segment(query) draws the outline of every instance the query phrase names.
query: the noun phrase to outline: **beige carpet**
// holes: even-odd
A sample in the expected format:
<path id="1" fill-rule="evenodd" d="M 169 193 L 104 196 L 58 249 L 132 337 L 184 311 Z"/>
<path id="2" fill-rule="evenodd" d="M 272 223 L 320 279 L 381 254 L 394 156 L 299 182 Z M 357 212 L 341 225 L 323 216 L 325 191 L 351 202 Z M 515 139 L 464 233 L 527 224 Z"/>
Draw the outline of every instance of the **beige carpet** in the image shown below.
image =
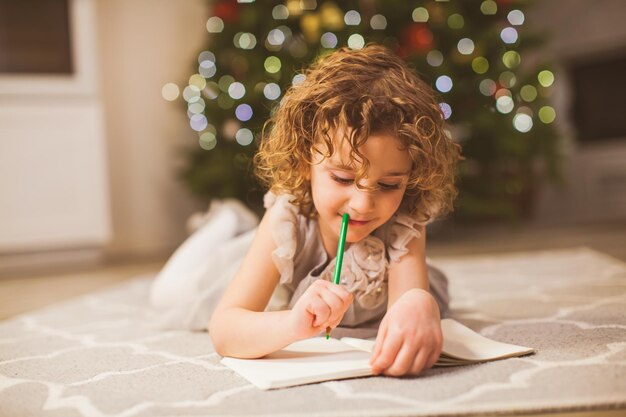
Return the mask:
<path id="1" fill-rule="evenodd" d="M 626 409 L 626 264 L 584 247 L 568 250 L 432 260 L 451 277 L 452 317 L 493 339 L 537 348 L 537 355 L 463 367 L 433 369 L 416 378 L 404 379 L 377 377 L 330 382 L 267 392 L 258 390 L 220 364 L 206 333 L 164 332 L 155 328 L 155 318 L 146 301 L 149 277 L 142 277 L 107 291 L 90 295 L 0 323 L 0 416 L 92 416 L 96 417 L 167 416 L 398 416 L 503 414 L 588 410 Z"/>

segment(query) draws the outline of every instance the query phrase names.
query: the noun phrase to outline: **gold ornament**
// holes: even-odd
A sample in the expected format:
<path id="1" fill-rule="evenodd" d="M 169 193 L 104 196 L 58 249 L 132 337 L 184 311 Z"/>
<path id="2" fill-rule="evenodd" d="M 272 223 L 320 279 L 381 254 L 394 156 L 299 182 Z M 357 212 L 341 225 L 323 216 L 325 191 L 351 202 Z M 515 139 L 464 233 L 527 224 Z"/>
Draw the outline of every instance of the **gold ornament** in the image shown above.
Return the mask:
<path id="1" fill-rule="evenodd" d="M 302 6 L 301 8 L 300 0 L 287 0 L 286 5 L 287 8 L 290 16 L 298 16 L 302 14 Z"/>
<path id="2" fill-rule="evenodd" d="M 320 9 L 321 21 L 321 25 L 326 29 L 332 31 L 336 31 L 341 30 L 344 26 L 343 13 L 339 7 L 333 2 L 326 2 L 321 5 Z"/>
<path id="3" fill-rule="evenodd" d="M 320 21 L 320 16 L 316 13 L 306 13 L 301 17 L 300 21 L 300 25 L 303 33 L 308 43 L 314 43 L 318 41 L 320 37 L 321 32 Z"/>

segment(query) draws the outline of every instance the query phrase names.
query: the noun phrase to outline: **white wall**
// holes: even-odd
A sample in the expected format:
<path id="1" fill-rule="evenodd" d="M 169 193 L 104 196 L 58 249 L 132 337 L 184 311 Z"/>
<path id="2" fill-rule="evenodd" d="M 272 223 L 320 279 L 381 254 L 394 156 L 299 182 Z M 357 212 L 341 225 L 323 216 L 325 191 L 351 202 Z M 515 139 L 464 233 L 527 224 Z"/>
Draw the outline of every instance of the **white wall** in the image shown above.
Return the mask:
<path id="1" fill-rule="evenodd" d="M 543 58 L 553 61 L 557 68 L 554 101 L 557 117 L 556 121 L 566 137 L 563 172 L 566 185 L 562 188 L 545 185 L 539 197 L 535 215 L 537 223 L 572 223 L 606 221 L 623 221 L 626 217 L 626 137 L 619 140 L 582 146 L 574 140 L 570 112 L 572 92 L 566 69 L 568 62 L 590 60 L 620 53 L 624 54 L 626 50 L 626 26 L 623 21 L 626 14 L 626 2 L 622 0 L 604 0 L 592 2 L 585 0 L 563 0 L 559 1 L 537 1 L 527 20 L 533 27 L 551 34 Z"/>
<path id="2" fill-rule="evenodd" d="M 97 66 L 94 0 L 71 0 L 70 5 L 70 24 L 73 72 L 69 74 L 0 73 L 0 273 L 68 263 L 93 263 L 102 259 L 102 247 L 111 236 L 108 179 L 106 167 L 106 147 L 102 124 L 103 115 Z"/>
<path id="3" fill-rule="evenodd" d="M 113 228 L 113 237 L 106 249 L 108 257 L 156 256 L 169 254 L 185 237 L 185 220 L 193 210 L 193 204 L 184 187 L 174 178 L 177 164 L 177 153 L 182 146 L 197 146 L 197 135 L 189 128 L 183 100 L 168 102 L 161 97 L 161 87 L 168 82 L 175 82 L 181 87 L 192 73 L 197 55 L 205 45 L 207 35 L 205 25 L 209 12 L 206 0 L 98 0 L 98 28 L 106 140 L 108 147 Z"/>

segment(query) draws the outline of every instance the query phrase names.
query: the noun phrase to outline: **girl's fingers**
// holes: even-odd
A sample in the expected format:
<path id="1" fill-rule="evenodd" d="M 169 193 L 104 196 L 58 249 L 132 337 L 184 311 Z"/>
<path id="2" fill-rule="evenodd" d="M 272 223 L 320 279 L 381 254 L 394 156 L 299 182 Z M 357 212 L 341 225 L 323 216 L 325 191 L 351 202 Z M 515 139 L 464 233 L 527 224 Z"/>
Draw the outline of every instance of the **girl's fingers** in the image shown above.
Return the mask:
<path id="1" fill-rule="evenodd" d="M 372 364 L 372 370 L 375 375 L 385 370 L 391 366 L 394 362 L 397 355 L 402 345 L 402 339 L 396 336 L 387 334 L 386 336 L 380 352 L 375 360 Z"/>
<path id="2" fill-rule="evenodd" d="M 422 371 L 426 369 L 427 361 L 429 358 L 429 354 L 424 350 L 426 349 L 421 349 L 417 355 L 414 359 L 412 365 L 406 371 L 411 373 L 409 374 L 416 375 Z"/>
<path id="3" fill-rule="evenodd" d="M 317 280 L 314 284 L 315 286 L 312 291 L 311 295 L 321 298 L 326 303 L 330 310 L 330 313 L 326 320 L 325 324 L 329 327 L 334 328 L 340 323 L 352 300 L 352 294 L 342 287 L 324 280 Z"/>
<path id="4" fill-rule="evenodd" d="M 327 327 L 334 328 L 338 326 L 353 299 L 352 294 L 344 288 L 333 283 L 323 280 L 316 280 L 305 292 L 298 304 L 303 307 L 310 320 L 307 324 L 313 330 L 317 331 Z"/>
<path id="5" fill-rule="evenodd" d="M 324 280 L 319 280 L 315 281 L 319 291 L 323 292 L 324 290 L 329 291 L 334 294 L 342 300 L 342 304 L 348 304 L 352 302 L 353 296 L 346 288 L 340 285 L 337 285 L 331 282 Z"/>
<path id="6" fill-rule="evenodd" d="M 426 363 L 425 369 L 429 369 L 433 367 L 436 363 L 440 356 L 440 355 L 439 351 L 435 350 L 437 351 L 432 352 L 428 359 Z"/>
<path id="7" fill-rule="evenodd" d="M 328 306 L 331 310 L 331 320 L 341 313 L 343 313 L 344 304 L 341 298 L 331 291 L 325 290 L 327 291 L 320 291 L 319 296 Z"/>
<path id="8" fill-rule="evenodd" d="M 375 362 L 381 351 L 387 332 L 387 328 L 384 318 L 379 327 L 379 331 L 373 349 L 372 355 L 370 359 L 369 364 L 371 365 Z"/>
<path id="9" fill-rule="evenodd" d="M 404 375 L 412 369 L 416 360 L 416 351 L 417 347 L 409 343 L 402 344 L 393 361 L 393 362 L 384 372 L 385 375 L 394 376 L 400 376 Z"/>
<path id="10" fill-rule="evenodd" d="M 330 307 L 328 306 L 320 296 L 315 295 L 310 297 L 306 307 L 306 311 L 314 317 L 312 324 L 312 326 L 316 328 L 327 322 L 329 317 L 330 317 L 331 311 Z"/>

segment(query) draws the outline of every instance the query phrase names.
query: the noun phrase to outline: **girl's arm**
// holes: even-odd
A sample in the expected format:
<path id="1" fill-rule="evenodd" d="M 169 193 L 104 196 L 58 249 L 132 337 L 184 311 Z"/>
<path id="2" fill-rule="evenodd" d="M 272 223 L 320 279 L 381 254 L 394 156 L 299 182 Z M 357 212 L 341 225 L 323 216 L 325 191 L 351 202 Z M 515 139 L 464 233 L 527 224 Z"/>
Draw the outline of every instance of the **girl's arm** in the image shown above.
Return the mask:
<path id="1" fill-rule="evenodd" d="M 403 256 L 400 260 L 391 266 L 388 277 L 388 309 L 407 291 L 414 288 L 428 291 L 429 287 L 427 268 L 425 258 L 426 229 L 422 226 L 420 231 L 422 236 L 412 239 L 407 245 L 408 253 Z"/>
<path id="2" fill-rule="evenodd" d="M 272 312 L 264 311 L 281 276 L 273 263 L 272 254 L 276 246 L 271 235 L 272 213 L 276 206 L 272 206 L 263 217 L 251 246 L 235 276 L 227 288 L 212 316 L 209 326 L 209 330 L 215 349 L 220 355 L 247 358 L 260 357 L 282 348 L 295 341 L 316 335 L 323 331 L 327 326 L 336 327 L 340 321 L 352 300 L 352 295 L 342 287 L 320 279 L 308 288 L 291 310 Z"/>
<path id="3" fill-rule="evenodd" d="M 272 238 L 269 226 L 271 213 L 270 209 L 266 213 L 260 223 L 251 245 L 239 269 L 225 291 L 212 316 L 209 325 L 209 331 L 216 351 L 225 356 L 252 357 L 258 356 L 260 352 L 270 352 L 285 346 L 291 342 L 289 335 L 284 332 L 287 311 L 282 311 L 269 313 L 263 311 L 269 300 L 281 275 L 273 263 L 271 255 L 276 246 Z"/>
<path id="4" fill-rule="evenodd" d="M 410 241 L 407 246 L 408 252 L 395 264 L 389 270 L 388 310 L 380 325 L 372 357 L 370 361 L 374 373 L 384 373 L 391 376 L 416 375 L 425 369 L 431 368 L 440 355 L 443 342 L 441 330 L 439 308 L 434 298 L 428 291 L 428 276 L 425 258 L 425 243 L 426 239 L 425 228 L 422 228 L 420 237 Z"/>

